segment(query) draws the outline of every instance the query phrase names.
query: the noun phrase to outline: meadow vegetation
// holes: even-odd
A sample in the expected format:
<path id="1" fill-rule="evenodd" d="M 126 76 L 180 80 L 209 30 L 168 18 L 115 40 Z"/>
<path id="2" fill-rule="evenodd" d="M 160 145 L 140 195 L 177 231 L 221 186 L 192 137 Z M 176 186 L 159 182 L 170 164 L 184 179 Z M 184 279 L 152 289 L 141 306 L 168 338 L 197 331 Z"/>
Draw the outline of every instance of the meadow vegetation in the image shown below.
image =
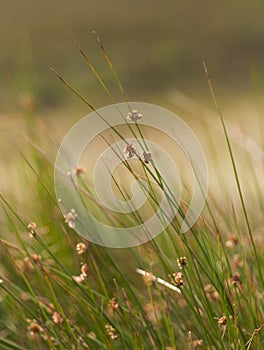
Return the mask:
<path id="1" fill-rule="evenodd" d="M 40 21 L 37 33 L 32 33 L 31 44 L 26 34 L 23 43 L 23 54 L 19 55 L 13 46 L 1 59 L 1 74 L 7 88 L 1 87 L 3 110 L 1 115 L 0 234 L 0 349 L 121 349 L 156 350 L 197 349 L 262 349 L 264 340 L 263 197 L 263 100 L 261 86 L 262 69 L 257 69 L 263 23 L 258 19 L 263 5 L 257 1 L 251 6 L 243 0 L 235 22 L 231 15 L 235 10 L 235 5 L 210 7 L 208 1 L 204 1 L 206 11 L 195 13 L 191 4 L 168 13 L 153 3 L 152 16 L 147 11 L 149 4 L 142 5 L 141 13 L 128 4 L 125 15 L 107 6 L 108 16 L 90 16 L 103 32 L 110 24 L 104 19 L 113 16 L 113 30 L 104 36 L 104 41 L 110 44 L 111 60 L 92 34 L 94 50 L 91 55 L 74 49 L 73 37 L 57 49 L 59 23 L 65 26 L 65 18 L 72 18 L 70 1 L 65 1 L 64 22 L 56 15 L 58 10 L 28 1 L 28 6 L 21 10 L 21 18 L 28 20 L 28 32 L 35 21 L 29 19 L 27 10 L 55 12 L 48 37 L 40 33 L 47 24 Z M 59 208 L 54 191 L 54 164 L 59 145 L 65 133 L 76 120 L 100 104 L 125 101 L 127 89 L 132 98 L 165 105 L 182 117 L 197 135 L 204 149 L 208 163 L 210 184 L 205 208 L 194 226 L 185 234 L 180 234 L 180 225 L 191 197 L 192 183 L 186 164 L 176 152 L 175 157 L 181 172 L 184 194 L 177 216 L 161 235 L 144 245 L 123 249 L 108 248 L 89 242 L 74 232 L 74 211 L 64 218 Z M 113 220 L 112 215 L 98 206 L 92 187 L 89 149 L 96 156 L 96 147 L 87 148 L 88 156 L 76 171 L 87 205 L 104 218 Z M 176 45 L 170 30 L 176 30 L 174 18 L 182 18 L 182 13 L 188 13 L 188 20 L 196 19 L 198 26 L 203 20 L 216 19 L 212 28 L 221 27 L 221 14 L 231 34 L 219 31 L 217 38 L 205 28 L 195 33 L 189 28 L 185 34 L 178 33 Z M 168 191 L 146 169 L 156 170 L 154 164 L 134 159 L 124 161 L 124 165 L 133 177 L 138 175 L 134 162 L 141 162 L 142 174 L 154 187 L 154 191 Z M 87 40 L 83 28 L 87 17 L 82 10 L 86 5 L 81 2 L 75 9 L 78 21 L 71 22 L 77 33 L 78 41 Z M 115 216 L 114 220 L 125 225 L 141 223 L 142 217 L 138 214 L 131 217 Z M 47 59 L 53 68 L 39 68 L 40 60 L 49 51 L 54 52 Z M 249 62 L 256 66 L 251 71 L 251 83 L 244 89 L 245 84 Z M 202 99 L 199 103 L 180 91 L 183 87 Z M 138 29 L 124 25 L 137 14 Z M 206 45 L 197 47 L 195 35 L 205 38 Z M 39 37 L 46 38 L 37 53 L 36 46 Z M 244 29 L 240 49 L 237 31 Z M 209 42 L 213 46 L 206 57 L 202 57 Z M 201 63 L 205 58 L 213 80 Z M 201 72 L 192 80 L 192 75 L 199 64 Z M 124 130 L 116 128 L 109 131 L 111 136 Z M 118 186 L 119 196 L 127 197 L 127 193 Z M 241 64 L 231 63 L 242 56 L 246 52 Z M 152 196 L 152 204 L 158 205 L 158 197 Z M 58 50 L 71 59 L 62 60 Z M 222 72 L 229 76 L 225 86 Z M 126 81 L 124 91 L 118 78 Z M 100 14 L 99 9 L 95 6 L 93 14 Z M 247 102 L 234 96 L 246 96 Z M 153 37 L 153 41 L 144 40 L 144 32 L 147 38 Z M 213 86 L 221 85 L 216 94 Z M 253 46 L 245 52 L 246 43 Z M 12 96 L 17 96 L 11 109 Z M 116 76 L 111 64 L 118 68 Z M 238 87 L 231 90 L 234 80 Z M 151 36 L 146 28 L 151 24 Z M 223 114 L 221 98 L 226 108 Z M 11 11 L 10 4 L 5 4 L 7 10 Z M 183 29 L 183 23 L 179 20 L 179 28 Z M 120 58 L 120 47 L 125 58 Z M 51 49 L 50 37 L 55 44 Z M 249 22 L 254 23 L 247 32 Z M 12 15 L 18 19 L 18 11 Z M 96 62 L 96 71 L 91 63 Z M 136 126 L 135 130 L 145 132 Z"/>

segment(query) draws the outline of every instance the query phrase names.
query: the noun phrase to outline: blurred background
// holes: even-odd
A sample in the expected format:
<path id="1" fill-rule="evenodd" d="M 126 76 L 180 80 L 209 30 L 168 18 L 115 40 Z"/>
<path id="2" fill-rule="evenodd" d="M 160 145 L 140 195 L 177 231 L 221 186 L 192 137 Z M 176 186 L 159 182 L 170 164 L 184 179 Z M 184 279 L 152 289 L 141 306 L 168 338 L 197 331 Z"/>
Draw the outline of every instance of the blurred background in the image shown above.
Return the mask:
<path id="1" fill-rule="evenodd" d="M 168 91 L 174 88 L 201 101 L 208 100 L 208 89 L 201 62 L 206 61 L 220 96 L 228 103 L 236 97 L 252 95 L 252 76 L 255 72 L 260 78 L 264 71 L 264 3 L 260 0 L 221 1 L 203 0 L 198 2 L 167 0 L 163 2 L 144 0 L 127 1 L 85 0 L 42 1 L 28 0 L 1 0 L 0 22 L 1 26 L 0 41 L 1 45 L 0 68 L 1 85 L 0 94 L 0 107 L 3 113 L 18 108 L 18 95 L 25 91 L 34 94 L 39 110 L 74 104 L 75 99 L 58 82 L 47 68 L 47 64 L 51 65 L 75 86 L 79 89 L 98 107 L 108 102 L 102 90 L 79 54 L 68 34 L 70 30 L 93 63 L 110 85 L 112 92 L 116 92 L 110 72 L 103 59 L 92 31 L 95 30 L 101 38 L 124 85 L 130 100 L 166 100 Z"/>
<path id="2" fill-rule="evenodd" d="M 11 180 L 13 192 L 20 192 L 28 184 L 21 185 L 21 171 L 25 174 L 24 162 L 19 169 L 21 160 L 13 146 L 20 150 L 33 141 L 48 154 L 47 144 L 54 140 L 50 160 L 52 164 L 60 141 L 68 128 L 90 111 L 48 70 L 48 64 L 53 67 L 91 102 L 96 109 L 111 103 L 98 82 L 85 63 L 69 35 L 69 29 L 107 84 L 117 101 L 123 101 L 94 35 L 93 30 L 100 36 L 122 82 L 129 100 L 153 103 L 169 108 L 186 120 L 198 136 L 206 152 L 207 158 L 216 167 L 218 155 L 222 159 L 215 171 L 218 175 L 221 169 L 227 170 L 230 165 L 220 123 L 211 98 L 202 63 L 206 63 L 216 89 L 217 96 L 226 120 L 231 123 L 230 136 L 238 148 L 240 159 L 242 150 L 246 162 L 256 155 L 255 163 L 263 159 L 262 140 L 263 99 L 262 80 L 264 73 L 264 4 L 263 0 L 218 1 L 214 0 L 188 1 L 167 0 L 163 1 L 136 0 L 132 1 L 80 0 L 46 1 L 26 0 L 0 0 L 1 45 L 0 66 L 0 119 L 1 125 L 0 158 L 4 165 L 0 175 L 1 192 L 6 191 Z M 220 193 L 223 186 L 215 180 Z M 34 119 L 31 112 L 31 106 L 34 111 Z"/>

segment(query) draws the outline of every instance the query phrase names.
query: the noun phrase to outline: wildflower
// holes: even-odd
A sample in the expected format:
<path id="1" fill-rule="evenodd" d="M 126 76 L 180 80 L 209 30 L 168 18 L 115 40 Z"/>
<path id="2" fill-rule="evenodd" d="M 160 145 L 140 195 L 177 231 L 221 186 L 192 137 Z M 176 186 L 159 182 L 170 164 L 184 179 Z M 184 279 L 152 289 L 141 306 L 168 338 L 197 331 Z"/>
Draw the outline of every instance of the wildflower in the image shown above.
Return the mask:
<path id="1" fill-rule="evenodd" d="M 65 222 L 70 228 L 74 229 L 76 225 L 76 221 L 77 215 L 75 209 L 71 209 L 68 213 L 64 215 L 65 221 Z"/>
<path id="2" fill-rule="evenodd" d="M 210 284 L 209 284 L 204 287 L 204 290 L 208 299 L 210 300 L 219 301 L 220 299 L 220 298 L 219 294 L 214 286 Z"/>
<path id="3" fill-rule="evenodd" d="M 144 151 L 141 157 L 142 161 L 147 164 L 151 161 L 152 157 L 151 158 L 151 154 L 150 152 L 146 152 Z"/>
<path id="4" fill-rule="evenodd" d="M 35 222 L 30 222 L 27 227 L 28 227 L 28 228 L 30 232 L 30 238 L 32 238 L 36 236 L 37 234 L 37 230 L 36 232 L 37 226 Z"/>
<path id="5" fill-rule="evenodd" d="M 119 336 L 115 328 L 110 325 L 111 324 L 106 324 L 105 326 L 107 333 L 111 338 L 111 339 L 116 340 L 117 340 Z"/>
<path id="6" fill-rule="evenodd" d="M 225 326 L 227 323 L 227 318 L 224 314 L 222 317 L 218 319 L 218 325 L 221 326 Z"/>
<path id="7" fill-rule="evenodd" d="M 123 151 L 124 155 L 126 159 L 132 158 L 133 156 L 137 154 L 137 152 L 134 144 L 130 143 L 132 144 L 127 144 L 124 150 Z"/>
<path id="8" fill-rule="evenodd" d="M 55 311 L 52 316 L 53 321 L 55 324 L 59 324 L 63 323 L 64 320 L 61 314 L 60 314 L 56 311 Z"/>
<path id="9" fill-rule="evenodd" d="M 81 267 L 81 273 L 85 278 L 87 275 L 88 269 L 88 265 L 87 264 L 83 264 Z"/>
<path id="10" fill-rule="evenodd" d="M 109 307 L 112 312 L 114 312 L 118 310 L 119 308 L 119 304 L 114 297 L 110 300 L 109 305 Z"/>
<path id="11" fill-rule="evenodd" d="M 232 278 L 232 284 L 235 286 L 242 285 L 242 282 L 241 281 L 239 272 L 235 272 Z"/>
<path id="12" fill-rule="evenodd" d="M 184 280 L 182 272 L 178 272 L 173 274 L 174 280 L 176 283 L 177 287 L 180 287 L 184 286 Z"/>
<path id="13" fill-rule="evenodd" d="M 0 280 L 0 284 L 3 284 L 4 282 L 1 278 Z"/>
<path id="14" fill-rule="evenodd" d="M 131 109 L 133 110 L 127 114 L 127 118 L 129 121 L 133 121 L 136 122 L 141 119 L 142 119 L 143 115 L 142 113 L 138 112 L 139 111 L 135 109 Z"/>
<path id="15" fill-rule="evenodd" d="M 78 254 L 80 255 L 86 252 L 87 248 L 87 245 L 84 243 L 81 242 L 76 244 L 76 248 L 75 248 Z"/>
<path id="16" fill-rule="evenodd" d="M 76 175 L 79 176 L 84 174 L 85 173 L 85 169 L 83 165 L 78 165 L 76 168 Z"/>
<path id="17" fill-rule="evenodd" d="M 186 257 L 181 257 L 177 259 L 177 262 L 180 269 L 182 269 L 187 266 L 187 261 Z"/>
<path id="18" fill-rule="evenodd" d="M 150 272 L 145 272 L 145 274 L 143 276 L 144 283 L 149 286 L 153 284 L 156 280 L 156 277 Z"/>

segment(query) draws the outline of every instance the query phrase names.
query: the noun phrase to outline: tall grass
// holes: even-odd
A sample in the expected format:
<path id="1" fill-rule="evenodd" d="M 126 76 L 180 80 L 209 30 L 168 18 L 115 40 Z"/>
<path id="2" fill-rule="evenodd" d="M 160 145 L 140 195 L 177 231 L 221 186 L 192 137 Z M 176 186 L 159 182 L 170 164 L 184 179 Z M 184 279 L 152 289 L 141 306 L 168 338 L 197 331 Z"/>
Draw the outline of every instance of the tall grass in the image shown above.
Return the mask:
<path id="1" fill-rule="evenodd" d="M 263 265 L 261 237 L 254 235 L 254 212 L 248 210 L 241 184 L 235 158 L 223 117 L 217 103 L 210 79 L 206 69 L 210 90 L 220 116 L 229 153 L 242 210 L 237 209 L 230 196 L 231 207 L 221 207 L 213 193 L 209 193 L 204 213 L 186 234 L 180 234 L 180 220 L 186 213 L 186 203 L 182 200 L 177 216 L 159 237 L 141 246 L 123 249 L 112 249 L 96 245 L 80 238 L 65 222 L 56 202 L 53 186 L 53 164 L 44 152 L 40 152 L 38 130 L 29 131 L 32 148 L 29 158 L 20 150 L 21 157 L 32 173 L 30 178 L 37 177 L 33 196 L 29 197 L 31 212 L 26 215 L 1 194 L 2 209 L 1 220 L 1 296 L 0 311 L 1 315 L 0 336 L 1 349 L 197 349 L 263 349 Z M 137 181 L 147 180 L 151 187 L 149 202 L 155 209 L 159 200 L 158 191 L 164 191 L 172 206 L 177 204 L 153 162 L 149 165 L 136 158 L 140 163 L 143 173 L 140 177 L 130 161 L 123 161 L 123 165 Z M 79 177 L 80 189 L 88 207 L 92 207 L 100 216 L 110 222 L 128 225 L 142 223 L 143 218 L 136 212 L 131 216 L 113 215 L 98 204 L 92 188 L 84 175 Z M 123 99 L 128 103 L 128 98 L 109 57 L 99 38 L 97 39 L 105 59 L 120 90 Z M 116 101 L 87 56 L 75 41 L 87 64 L 112 102 Z M 52 68 L 53 72 L 73 93 L 93 111 L 98 111 L 57 72 Z M 139 144 L 146 151 L 144 131 L 137 122 L 134 127 L 127 124 L 132 135 L 144 141 Z M 113 180 L 120 195 L 125 199 L 128 195 L 113 175 Z M 109 125 L 112 133 L 125 142 L 126 138 L 119 129 Z M 188 201 L 190 189 L 187 188 L 185 201 Z M 28 115 L 32 119 L 32 111 L 28 111 Z M 256 188 L 258 179 L 254 178 Z"/>

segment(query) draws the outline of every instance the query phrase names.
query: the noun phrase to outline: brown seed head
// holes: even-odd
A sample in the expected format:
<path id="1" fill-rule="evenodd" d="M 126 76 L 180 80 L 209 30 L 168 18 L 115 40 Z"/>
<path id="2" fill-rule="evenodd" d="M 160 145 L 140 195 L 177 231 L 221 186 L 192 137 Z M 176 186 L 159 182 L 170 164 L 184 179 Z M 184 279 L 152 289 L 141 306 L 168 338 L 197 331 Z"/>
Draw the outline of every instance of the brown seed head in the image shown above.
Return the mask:
<path id="1" fill-rule="evenodd" d="M 146 272 L 143 276 L 143 280 L 145 284 L 149 286 L 153 284 L 156 280 L 156 277 L 150 272 Z"/>
<path id="2" fill-rule="evenodd" d="M 221 326 L 225 326 L 227 323 L 227 318 L 224 314 L 222 317 L 218 319 L 218 325 Z"/>
<path id="3" fill-rule="evenodd" d="M 181 257 L 177 259 L 177 262 L 180 269 L 182 269 L 187 266 L 187 261 L 186 257 Z"/>
<path id="4" fill-rule="evenodd" d="M 119 303 L 115 300 L 117 299 L 113 297 L 110 301 L 109 304 L 109 309 L 113 312 L 117 311 L 119 308 Z"/>
<path id="5" fill-rule="evenodd" d="M 63 323 L 64 320 L 61 314 L 60 314 L 56 311 L 55 311 L 52 316 L 53 321 L 55 324 L 59 324 Z"/>
<path id="6" fill-rule="evenodd" d="M 119 336 L 115 328 L 110 325 L 111 324 L 106 324 L 105 326 L 107 334 L 111 337 L 112 340 L 117 340 Z"/>
<path id="7" fill-rule="evenodd" d="M 75 248 L 78 254 L 80 255 L 86 252 L 87 249 L 87 245 L 85 243 L 81 242 L 76 244 L 76 248 Z"/>
<path id="8" fill-rule="evenodd" d="M 184 285 L 184 281 L 183 274 L 182 272 L 178 272 L 173 274 L 174 280 L 176 284 L 177 287 L 183 287 Z"/>

